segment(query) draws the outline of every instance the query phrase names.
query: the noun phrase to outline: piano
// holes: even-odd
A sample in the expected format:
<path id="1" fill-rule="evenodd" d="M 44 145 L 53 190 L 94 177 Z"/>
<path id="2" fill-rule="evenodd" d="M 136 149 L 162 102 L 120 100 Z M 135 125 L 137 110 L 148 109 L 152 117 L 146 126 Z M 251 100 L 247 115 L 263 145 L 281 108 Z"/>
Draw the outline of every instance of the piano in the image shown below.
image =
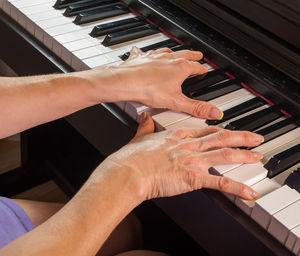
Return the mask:
<path id="1" fill-rule="evenodd" d="M 101 116 L 97 116 L 98 112 L 94 109 L 84 111 L 67 117 L 68 122 L 72 125 L 93 145 L 106 156 L 127 142 L 134 133 L 140 113 L 147 111 L 155 121 L 157 130 L 185 127 L 199 128 L 214 125 L 233 130 L 247 130 L 256 132 L 264 136 L 265 140 L 261 145 L 253 149 L 262 153 L 264 157 L 258 164 L 239 164 L 215 166 L 210 169 L 213 174 L 229 177 L 249 185 L 259 192 L 261 197 L 255 201 L 246 201 L 233 196 L 205 189 L 174 197 L 153 200 L 156 204 L 181 228 L 211 255 L 300 255 L 300 61 L 299 49 L 300 41 L 300 7 L 297 1 L 270 0 L 262 2 L 255 1 L 201 0 L 122 0 L 0 0 L 1 12 L 1 22 L 26 39 L 29 44 L 39 50 L 41 55 L 63 72 L 84 70 L 104 65 L 118 65 L 128 58 L 131 47 L 136 46 L 145 51 L 162 47 L 169 47 L 174 51 L 185 49 L 201 50 L 206 57 L 200 62 L 210 70 L 205 77 L 189 77 L 182 85 L 182 92 L 190 98 L 208 101 L 217 106 L 224 112 L 224 119 L 208 121 L 195 118 L 187 114 L 164 109 L 153 109 L 136 102 L 119 102 L 115 104 L 108 103 L 100 105 L 106 112 Z M 92 128 L 94 120 L 101 117 L 111 121 L 120 129 L 117 136 L 111 127 L 105 128 L 101 136 L 97 130 L 99 126 Z M 116 136 L 116 141 L 108 141 L 109 136 Z M 15 60 L 15 65 L 20 68 L 19 61 Z"/>

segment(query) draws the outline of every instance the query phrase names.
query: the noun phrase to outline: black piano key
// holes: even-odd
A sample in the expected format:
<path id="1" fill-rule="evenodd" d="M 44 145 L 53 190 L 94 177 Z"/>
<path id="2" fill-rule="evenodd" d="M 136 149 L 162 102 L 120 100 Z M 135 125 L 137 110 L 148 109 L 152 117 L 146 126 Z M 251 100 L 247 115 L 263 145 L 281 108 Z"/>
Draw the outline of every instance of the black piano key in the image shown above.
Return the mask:
<path id="1" fill-rule="evenodd" d="M 179 44 L 173 39 L 169 39 L 153 44 L 140 48 L 143 52 L 146 52 L 150 50 L 155 50 L 161 48 L 167 47 L 170 48 Z M 119 57 L 124 61 L 128 59 L 130 55 L 130 52 L 126 52 L 121 56 Z"/>
<path id="2" fill-rule="evenodd" d="M 129 10 L 127 6 L 122 4 L 119 4 L 112 7 L 106 7 L 95 10 L 90 11 L 86 12 L 79 13 L 76 17 L 74 21 L 74 23 L 78 25 L 94 21 L 108 18 L 124 14 L 129 13 Z"/>
<path id="3" fill-rule="evenodd" d="M 105 37 L 102 43 L 105 47 L 110 46 L 129 41 L 143 37 L 155 34 L 160 32 L 157 28 L 157 26 L 152 24 L 148 24 L 146 25 L 145 25 L 134 28 L 129 29 L 122 31 L 109 34 Z"/>
<path id="4" fill-rule="evenodd" d="M 273 156 L 264 166 L 268 171 L 267 177 L 272 178 L 277 175 L 281 173 L 287 169 L 295 165 L 299 162 L 300 162 L 300 144 L 297 145 L 292 147 L 284 151 Z"/>
<path id="5" fill-rule="evenodd" d="M 241 89 L 241 87 L 240 83 L 236 80 L 230 79 L 230 80 L 222 82 L 218 84 L 192 93 L 191 97 L 194 99 L 204 101 L 208 101 L 224 95 L 230 93 L 239 89 Z"/>
<path id="6" fill-rule="evenodd" d="M 177 51 L 184 50 L 189 50 L 190 48 L 188 46 L 184 45 L 176 45 L 178 46 L 171 47 L 171 50 L 175 52 Z"/>
<path id="7" fill-rule="evenodd" d="M 53 7 L 56 9 L 60 9 L 65 8 L 72 4 L 77 3 L 91 2 L 94 0 L 57 0 Z"/>
<path id="8" fill-rule="evenodd" d="M 292 118 L 288 118 L 284 120 L 283 120 L 265 128 L 256 131 L 256 132 L 264 137 L 264 142 L 266 142 L 284 134 L 298 127 Z"/>
<path id="9" fill-rule="evenodd" d="M 189 96 L 190 95 L 194 92 L 205 88 L 223 81 L 229 79 L 229 78 L 222 69 L 218 69 L 209 72 L 205 74 L 204 75 L 191 77 L 185 80 L 182 85 L 182 91 L 185 95 Z"/>
<path id="10" fill-rule="evenodd" d="M 217 125 L 223 122 L 231 119 L 250 111 L 255 109 L 265 104 L 263 100 L 258 97 L 257 97 L 243 103 L 236 106 L 225 111 L 224 110 L 224 115 L 222 119 L 223 120 L 208 120 L 205 122 L 209 125 Z"/>
<path id="11" fill-rule="evenodd" d="M 89 11 L 101 8 L 102 7 L 106 7 L 114 5 L 120 2 L 121 1 L 115 0 L 95 0 L 93 1 L 86 2 L 80 3 L 75 3 L 68 6 L 63 15 L 67 17 L 73 16 L 76 15 L 81 12 L 85 11 Z"/>
<path id="12" fill-rule="evenodd" d="M 289 175 L 285 181 L 285 184 L 289 186 L 291 188 L 297 190 L 300 194 L 300 167 L 294 171 Z"/>
<path id="13" fill-rule="evenodd" d="M 145 17 L 141 16 L 138 17 L 130 18 L 122 20 L 111 22 L 104 24 L 102 24 L 95 26 L 90 34 L 93 37 L 103 36 L 108 34 L 111 33 L 118 32 L 127 29 L 139 26 L 146 24 L 146 20 Z"/>
<path id="14" fill-rule="evenodd" d="M 227 129 L 234 130 L 243 130 L 252 131 L 261 127 L 277 119 L 284 115 L 280 112 L 280 108 L 276 106 L 272 106 L 267 108 L 249 115 L 229 123 L 225 128 Z"/>

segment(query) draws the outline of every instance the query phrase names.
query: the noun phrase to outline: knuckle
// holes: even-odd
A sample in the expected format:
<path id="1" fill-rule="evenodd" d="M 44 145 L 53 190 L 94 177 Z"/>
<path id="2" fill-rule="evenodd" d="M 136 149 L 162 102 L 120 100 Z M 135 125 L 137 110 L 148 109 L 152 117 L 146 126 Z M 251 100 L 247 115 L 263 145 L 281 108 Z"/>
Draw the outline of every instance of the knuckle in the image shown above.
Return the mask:
<path id="1" fill-rule="evenodd" d="M 220 131 L 217 133 L 217 135 L 219 140 L 221 141 L 226 140 L 224 141 L 228 141 L 230 140 L 232 136 L 230 135 L 232 135 L 231 131 L 229 131 L 224 129 Z"/>
<path id="2" fill-rule="evenodd" d="M 154 50 L 151 50 L 147 51 L 146 55 L 149 56 L 149 55 L 153 55 L 154 54 Z"/>
<path id="3" fill-rule="evenodd" d="M 188 60 L 184 58 L 178 58 L 173 61 L 178 65 L 183 66 L 181 67 L 186 67 L 188 64 Z"/>
<path id="4" fill-rule="evenodd" d="M 178 129 L 174 129 L 172 132 L 172 137 L 181 138 L 182 138 L 186 135 L 187 131 L 187 129 L 180 128 Z"/>
<path id="5" fill-rule="evenodd" d="M 242 184 L 241 185 L 239 191 L 240 195 L 246 195 L 248 191 L 248 187 L 246 185 Z"/>
<path id="6" fill-rule="evenodd" d="M 167 47 L 163 47 L 162 49 L 161 47 L 161 51 L 173 52 L 172 51 L 171 49 Z"/>
<path id="7" fill-rule="evenodd" d="M 224 159 L 226 160 L 224 161 L 231 162 L 233 159 L 233 149 L 228 148 L 225 148 L 221 149 L 222 154 Z"/>
<path id="8" fill-rule="evenodd" d="M 204 104 L 203 102 L 195 102 L 193 110 L 193 115 L 203 117 L 203 118 L 208 116 L 208 114 L 210 107 L 208 104 Z"/>
<path id="9" fill-rule="evenodd" d="M 216 126 L 209 126 L 208 128 L 208 132 L 211 133 L 215 133 L 221 130 L 222 129 Z"/>
<path id="10" fill-rule="evenodd" d="M 241 133 L 243 143 L 247 144 L 251 142 L 252 138 L 251 132 L 245 131 L 241 132 L 242 134 Z"/>
<path id="11" fill-rule="evenodd" d="M 232 181 L 231 183 L 231 179 L 230 179 L 226 177 L 222 177 L 219 179 L 219 183 L 218 185 L 220 190 L 224 191 L 228 191 L 230 189 Z"/>

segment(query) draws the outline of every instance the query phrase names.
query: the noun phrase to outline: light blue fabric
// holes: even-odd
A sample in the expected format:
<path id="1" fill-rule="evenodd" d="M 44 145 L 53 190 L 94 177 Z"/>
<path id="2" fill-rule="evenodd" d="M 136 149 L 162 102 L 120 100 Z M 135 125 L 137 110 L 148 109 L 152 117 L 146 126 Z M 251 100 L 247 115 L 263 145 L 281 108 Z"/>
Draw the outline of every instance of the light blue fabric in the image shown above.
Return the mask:
<path id="1" fill-rule="evenodd" d="M 33 229 L 35 227 L 31 220 L 24 210 L 16 203 L 10 199 L 4 197 L 0 197 L 0 248 L 4 247 L 4 246 Z"/>

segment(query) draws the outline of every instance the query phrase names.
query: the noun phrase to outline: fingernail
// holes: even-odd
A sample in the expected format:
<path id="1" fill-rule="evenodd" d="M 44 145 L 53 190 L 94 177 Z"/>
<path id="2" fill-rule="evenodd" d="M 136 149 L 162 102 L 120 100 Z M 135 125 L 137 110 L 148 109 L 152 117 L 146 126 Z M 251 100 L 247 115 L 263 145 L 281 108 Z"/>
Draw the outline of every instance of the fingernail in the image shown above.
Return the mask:
<path id="1" fill-rule="evenodd" d="M 253 152 L 254 159 L 255 158 L 256 158 L 260 160 L 264 157 L 263 156 L 260 152 Z"/>
<path id="2" fill-rule="evenodd" d="M 257 134 L 255 138 L 255 141 L 258 142 L 263 143 L 264 141 L 264 137 L 260 135 Z"/>
<path id="3" fill-rule="evenodd" d="M 147 120 L 148 116 L 147 112 L 143 112 L 140 116 L 139 118 L 140 122 L 143 122 Z"/>
<path id="4" fill-rule="evenodd" d="M 216 108 L 212 108 L 209 113 L 209 118 L 214 119 L 221 120 L 223 118 L 224 114 L 223 112 Z"/>

